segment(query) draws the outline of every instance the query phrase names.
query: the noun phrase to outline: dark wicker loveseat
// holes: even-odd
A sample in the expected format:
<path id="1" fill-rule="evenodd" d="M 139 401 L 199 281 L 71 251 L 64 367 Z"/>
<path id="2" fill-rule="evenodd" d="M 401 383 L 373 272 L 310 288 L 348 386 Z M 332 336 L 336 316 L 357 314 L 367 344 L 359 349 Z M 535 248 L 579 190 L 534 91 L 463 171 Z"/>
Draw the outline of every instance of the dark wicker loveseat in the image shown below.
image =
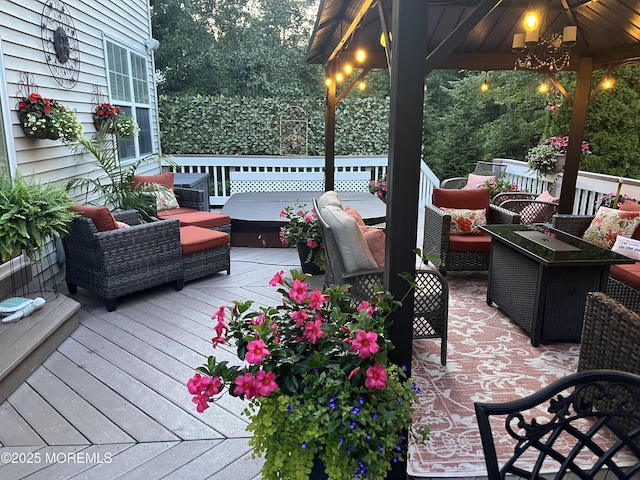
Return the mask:
<path id="1" fill-rule="evenodd" d="M 635 265 L 615 265 L 611 267 L 607 285 L 607 294 L 614 299 L 631 310 L 636 312 L 640 312 L 640 290 L 624 281 L 626 279 L 629 281 L 634 280 L 637 285 L 638 277 L 631 272 L 639 271 L 640 262 L 636 262 Z M 577 215 L 561 214 L 554 217 L 553 227 L 578 237 L 582 236 L 593 220 L 594 216 L 584 215 Z"/>
<path id="2" fill-rule="evenodd" d="M 80 286 L 104 298 L 108 312 L 116 309 L 116 299 L 124 295 L 169 282 L 175 282 L 176 291 L 182 289 L 184 282 L 182 251 L 180 240 L 179 220 L 170 220 L 140 224 L 137 210 L 114 213 L 117 220 L 128 224 L 131 227 L 99 232 L 91 218 L 77 217 L 73 219 L 69 232 L 63 239 L 66 256 L 66 283 L 71 294 L 75 294 Z"/>

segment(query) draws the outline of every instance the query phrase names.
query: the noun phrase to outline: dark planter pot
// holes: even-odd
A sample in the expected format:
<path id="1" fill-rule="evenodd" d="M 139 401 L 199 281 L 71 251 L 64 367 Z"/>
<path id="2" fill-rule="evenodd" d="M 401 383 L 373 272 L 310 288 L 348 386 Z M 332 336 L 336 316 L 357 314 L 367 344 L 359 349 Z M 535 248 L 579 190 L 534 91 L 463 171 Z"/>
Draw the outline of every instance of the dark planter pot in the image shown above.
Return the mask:
<path id="1" fill-rule="evenodd" d="M 328 476 L 325 471 L 324 463 L 317 455 L 314 458 L 313 466 L 311 472 L 309 476 L 309 480 L 327 480 Z"/>
<path id="2" fill-rule="evenodd" d="M 312 249 L 305 243 L 301 242 L 297 244 L 297 248 L 303 273 L 314 275 L 321 275 L 326 272 L 313 262 L 320 248 L 315 249 L 314 248 L 310 258 L 309 255 Z M 310 259 L 309 263 L 306 259 Z"/>
<path id="3" fill-rule="evenodd" d="M 110 134 L 114 132 L 111 120 L 100 117 L 94 114 L 93 119 L 94 125 L 97 131 L 101 131 L 104 127 L 104 132 Z"/>
<path id="4" fill-rule="evenodd" d="M 29 127 L 25 127 L 25 123 L 27 115 L 26 112 L 18 112 L 18 116 L 20 120 L 20 123 L 26 136 L 33 138 L 57 140 L 59 137 L 46 132 L 33 132 Z"/>

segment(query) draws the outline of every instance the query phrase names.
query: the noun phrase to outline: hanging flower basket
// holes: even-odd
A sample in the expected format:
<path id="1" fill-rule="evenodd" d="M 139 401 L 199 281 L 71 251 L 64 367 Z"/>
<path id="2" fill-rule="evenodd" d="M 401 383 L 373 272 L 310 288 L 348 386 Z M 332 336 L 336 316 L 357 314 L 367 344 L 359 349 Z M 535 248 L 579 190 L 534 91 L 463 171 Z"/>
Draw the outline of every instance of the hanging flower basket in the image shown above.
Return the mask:
<path id="1" fill-rule="evenodd" d="M 66 143 L 78 141 L 82 138 L 83 132 L 83 126 L 78 119 L 75 111 L 68 110 L 61 104 L 53 99 L 43 97 L 37 93 L 31 93 L 30 95 L 21 99 L 18 104 L 17 112 L 20 123 L 26 135 L 34 138 L 55 140 L 60 139 Z"/>
<path id="2" fill-rule="evenodd" d="M 101 117 L 93 113 L 93 121 L 95 128 L 98 132 L 102 131 L 105 133 L 111 134 L 114 133 L 112 122 L 112 119 L 108 118 Z"/>

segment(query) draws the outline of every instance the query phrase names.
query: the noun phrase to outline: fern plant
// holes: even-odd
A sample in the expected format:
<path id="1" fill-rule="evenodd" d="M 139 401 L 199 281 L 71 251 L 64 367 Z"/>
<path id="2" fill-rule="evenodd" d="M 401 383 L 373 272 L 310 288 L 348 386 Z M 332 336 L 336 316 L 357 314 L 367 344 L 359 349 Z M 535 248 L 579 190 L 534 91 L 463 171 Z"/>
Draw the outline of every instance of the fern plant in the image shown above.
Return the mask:
<path id="1" fill-rule="evenodd" d="M 24 250 L 31 260 L 35 260 L 37 250 L 43 247 L 48 237 L 60 236 L 67 232 L 70 223 L 75 214 L 71 209 L 73 202 L 69 197 L 65 188 L 51 183 L 43 185 L 25 180 L 18 171 L 12 180 L 7 171 L 0 171 L 0 259 L 4 262 L 19 254 Z"/>

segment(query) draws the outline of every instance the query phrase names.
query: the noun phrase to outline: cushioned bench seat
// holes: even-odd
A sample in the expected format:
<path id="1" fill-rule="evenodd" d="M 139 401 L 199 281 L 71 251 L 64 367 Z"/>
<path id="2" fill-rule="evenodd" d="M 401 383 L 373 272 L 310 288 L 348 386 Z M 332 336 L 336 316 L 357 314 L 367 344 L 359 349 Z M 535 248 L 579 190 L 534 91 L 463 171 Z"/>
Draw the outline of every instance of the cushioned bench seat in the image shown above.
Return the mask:
<path id="1" fill-rule="evenodd" d="M 449 250 L 453 251 L 470 252 L 490 252 L 491 241 L 491 237 L 484 235 L 455 235 L 451 234 L 449 238 Z"/>
<path id="2" fill-rule="evenodd" d="M 195 226 L 184 226 L 180 228 L 180 240 L 183 258 L 184 282 L 188 281 L 225 270 L 230 274 L 230 237 L 228 233 Z"/>
<path id="3" fill-rule="evenodd" d="M 195 226 L 220 231 L 229 234 L 231 233 L 231 218 L 227 215 L 189 209 L 178 209 L 162 210 L 158 211 L 158 218 L 165 220 L 174 218 L 179 220 L 181 226 Z M 182 210 L 182 212 L 176 212 L 173 210 Z"/>

